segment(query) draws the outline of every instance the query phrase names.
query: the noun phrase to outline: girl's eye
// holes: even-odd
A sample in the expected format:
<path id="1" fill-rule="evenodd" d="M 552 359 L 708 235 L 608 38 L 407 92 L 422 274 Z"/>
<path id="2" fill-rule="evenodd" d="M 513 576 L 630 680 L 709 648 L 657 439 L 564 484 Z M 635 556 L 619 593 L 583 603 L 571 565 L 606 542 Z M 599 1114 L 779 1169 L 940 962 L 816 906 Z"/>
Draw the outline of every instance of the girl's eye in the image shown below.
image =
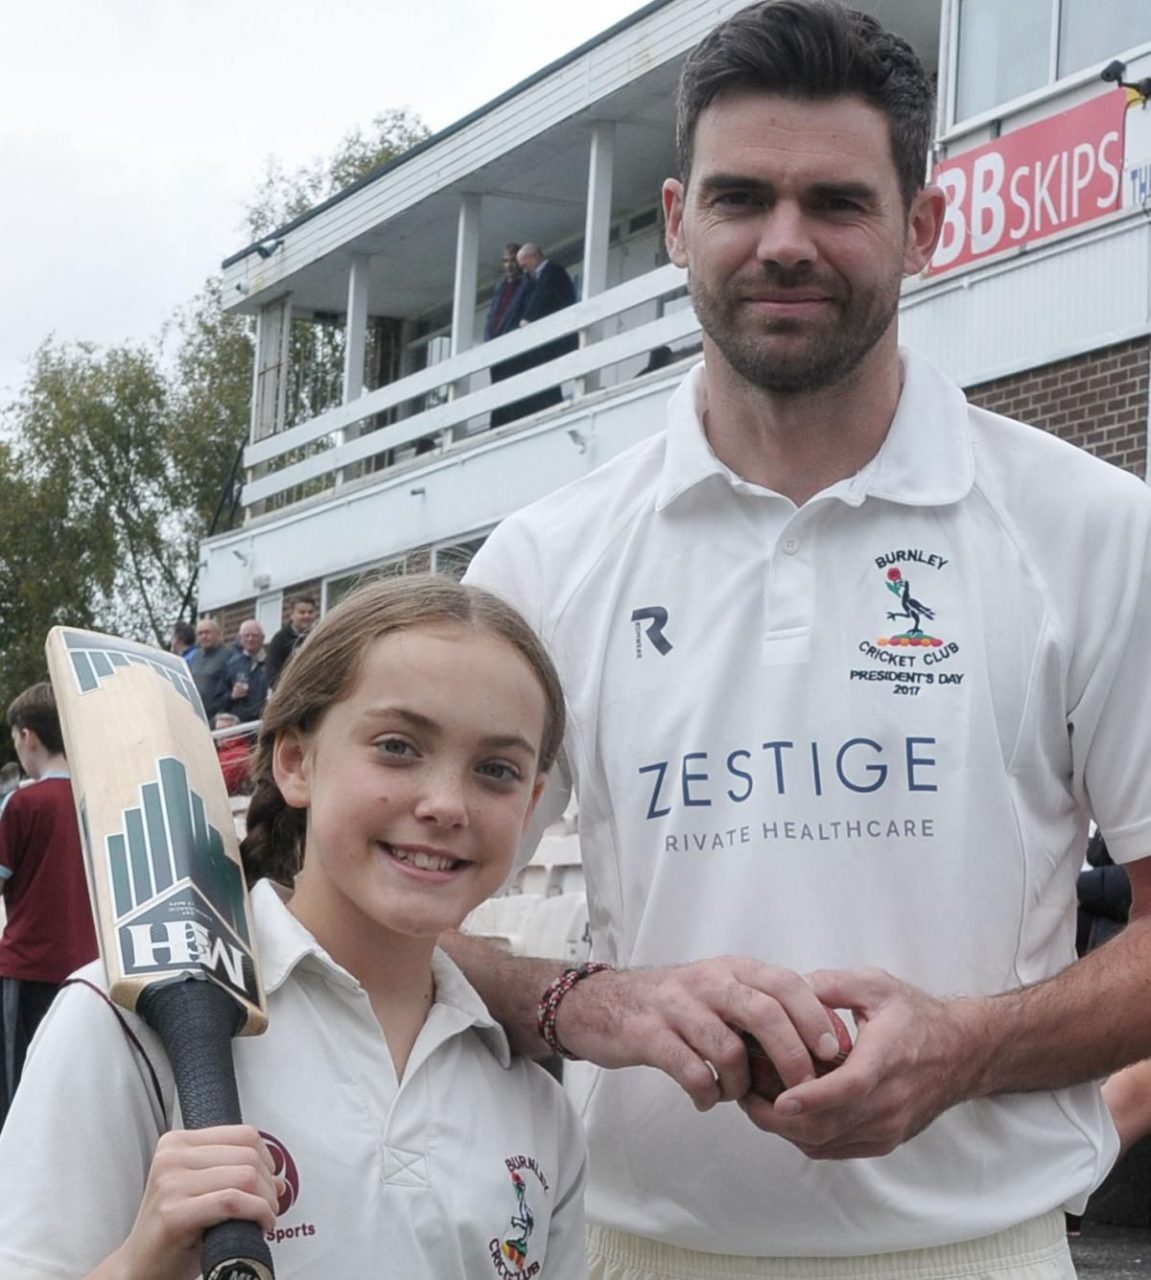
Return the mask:
<path id="1" fill-rule="evenodd" d="M 409 741 L 399 737 L 387 737 L 377 740 L 374 744 L 375 748 L 383 755 L 401 758 L 415 756 L 415 749 Z"/>
<path id="2" fill-rule="evenodd" d="M 499 782 L 517 782 L 521 776 L 520 770 L 515 766 L 503 761 L 490 761 L 478 766 L 478 773 Z"/>

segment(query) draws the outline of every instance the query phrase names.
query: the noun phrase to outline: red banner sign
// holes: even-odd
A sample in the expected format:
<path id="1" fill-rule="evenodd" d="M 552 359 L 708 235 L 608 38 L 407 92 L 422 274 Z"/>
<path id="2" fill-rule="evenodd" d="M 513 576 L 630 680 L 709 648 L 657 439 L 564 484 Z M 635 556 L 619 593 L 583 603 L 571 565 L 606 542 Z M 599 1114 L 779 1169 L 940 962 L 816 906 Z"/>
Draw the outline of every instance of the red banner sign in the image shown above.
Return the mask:
<path id="1" fill-rule="evenodd" d="M 1122 91 L 1109 91 L 1083 104 L 948 160 L 937 168 L 933 179 L 947 194 L 948 202 L 943 233 L 927 273 L 937 275 L 1091 221 L 1123 207 L 1124 128 L 1127 99 Z"/>

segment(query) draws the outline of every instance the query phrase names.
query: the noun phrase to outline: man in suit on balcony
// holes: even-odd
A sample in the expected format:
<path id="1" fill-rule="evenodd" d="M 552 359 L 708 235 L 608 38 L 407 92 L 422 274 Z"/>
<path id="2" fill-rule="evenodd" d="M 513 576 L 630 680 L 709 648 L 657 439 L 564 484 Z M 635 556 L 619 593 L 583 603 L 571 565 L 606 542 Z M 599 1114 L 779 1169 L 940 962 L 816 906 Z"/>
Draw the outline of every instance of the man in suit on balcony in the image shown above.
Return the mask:
<path id="1" fill-rule="evenodd" d="M 520 1051 L 568 1053 L 590 1141 L 589 1239 L 592 1280 L 736 1277 L 1071 1279 L 1062 1210 L 1078 1212 L 1115 1157 L 1119 1141 L 1094 1080 L 1151 1053 L 1151 646 L 1151 495 L 1143 482 L 1043 432 L 972 407 L 959 387 L 898 342 L 900 284 L 927 267 L 945 222 L 945 193 L 925 181 L 934 125 L 932 80 L 908 43 L 834 0 L 762 0 L 722 21 L 685 61 L 678 100 L 679 175 L 663 185 L 669 257 L 688 272 L 705 355 L 666 404 L 665 430 L 503 522 L 474 559 L 467 578 L 516 603 L 553 651 L 570 705 L 565 765 L 577 791 L 595 968 L 492 954 L 477 938 L 454 942 L 455 954 Z M 1132 880 L 1132 921 L 1106 946 L 1075 960 L 1075 879 L 1092 816 Z M 754 1090 L 744 1032 L 755 1036 L 786 1086 L 776 1099 Z M 835 1009 L 855 1023 L 855 1045 L 835 1070 Z M 564 811 L 563 773 L 537 810 L 541 823 Z"/>
<path id="2" fill-rule="evenodd" d="M 532 282 L 526 298 L 520 324 L 527 324 L 543 318 L 573 304 L 576 300 L 575 288 L 570 276 L 561 264 L 546 257 L 538 244 L 529 243 L 522 246 L 518 253 L 519 264 Z"/>
<path id="3" fill-rule="evenodd" d="M 525 276 L 526 286 L 518 307 L 520 328 L 526 327 L 576 303 L 576 290 L 569 274 L 561 264 L 545 256 L 539 245 L 528 242 L 518 250 L 518 263 Z M 540 345 L 516 359 L 516 372 L 542 365 L 579 348 L 578 335 L 571 334 Z M 530 415 L 560 403 L 563 397 L 559 385 L 534 393 L 506 407 L 506 421 Z"/>

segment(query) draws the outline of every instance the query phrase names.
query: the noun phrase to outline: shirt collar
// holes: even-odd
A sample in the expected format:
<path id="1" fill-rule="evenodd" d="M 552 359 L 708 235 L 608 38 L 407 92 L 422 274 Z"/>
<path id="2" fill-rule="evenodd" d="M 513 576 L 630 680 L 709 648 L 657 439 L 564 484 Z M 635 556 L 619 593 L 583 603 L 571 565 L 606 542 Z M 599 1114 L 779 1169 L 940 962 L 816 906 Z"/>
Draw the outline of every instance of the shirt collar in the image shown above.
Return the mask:
<path id="1" fill-rule="evenodd" d="M 878 453 L 859 472 L 824 491 L 858 506 L 869 496 L 910 505 L 935 506 L 959 501 L 974 483 L 975 467 L 967 417 L 968 404 L 962 390 L 911 349 L 900 348 L 904 384 L 892 424 Z M 707 395 L 703 362 L 690 371 L 668 401 L 665 459 L 656 495 L 656 510 L 662 510 L 705 479 L 718 475 L 734 488 L 752 488 L 714 455 L 702 427 Z"/>
<path id="2" fill-rule="evenodd" d="M 494 1057 L 506 1068 L 511 1065 L 512 1057 L 511 1049 L 504 1029 L 495 1019 L 478 993 L 455 962 L 442 949 L 437 948 L 431 957 L 436 996 L 431 1016 L 449 1015 L 461 1028 L 473 1027 Z"/>
<path id="3" fill-rule="evenodd" d="M 266 992 L 271 994 L 280 988 L 298 965 L 303 964 L 323 972 L 328 979 L 348 990 L 362 990 L 360 983 L 334 960 L 286 906 L 292 892 L 268 879 L 262 879 L 253 886 L 250 894 L 261 977 Z M 436 998 L 428 1019 L 435 1019 L 446 1034 L 474 1027 L 480 1038 L 502 1066 L 508 1067 L 512 1059 L 510 1046 L 505 1033 L 460 969 L 441 949 L 437 948 L 431 957 Z"/>

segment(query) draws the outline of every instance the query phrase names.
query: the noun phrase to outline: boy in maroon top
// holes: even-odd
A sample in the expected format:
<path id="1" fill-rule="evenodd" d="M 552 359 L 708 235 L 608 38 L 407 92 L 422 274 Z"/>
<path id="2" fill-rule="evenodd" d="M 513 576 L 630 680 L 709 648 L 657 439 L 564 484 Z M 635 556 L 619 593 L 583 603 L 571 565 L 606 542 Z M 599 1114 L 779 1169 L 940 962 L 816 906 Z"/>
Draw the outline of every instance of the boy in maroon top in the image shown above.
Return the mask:
<path id="1" fill-rule="evenodd" d="M 62 982 L 74 971 L 96 958 L 98 953 L 78 829 L 59 721 L 50 684 L 40 683 L 21 693 L 8 708 L 7 720 L 21 765 L 35 782 L 10 794 L 0 817 L 0 892 L 4 896 L 7 920 L 0 942 L 0 1126 L 19 1081 L 29 1041 Z"/>

